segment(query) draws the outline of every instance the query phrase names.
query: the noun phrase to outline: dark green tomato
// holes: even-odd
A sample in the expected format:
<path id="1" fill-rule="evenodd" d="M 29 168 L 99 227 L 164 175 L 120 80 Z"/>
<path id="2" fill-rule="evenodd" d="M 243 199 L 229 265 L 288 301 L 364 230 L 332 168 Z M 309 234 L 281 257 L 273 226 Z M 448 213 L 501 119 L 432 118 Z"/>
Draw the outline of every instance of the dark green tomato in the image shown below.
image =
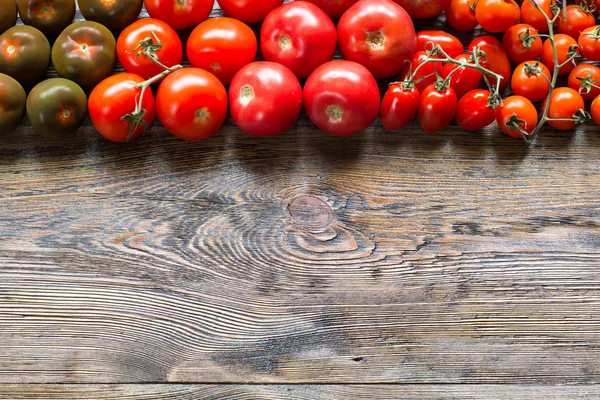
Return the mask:
<path id="1" fill-rule="evenodd" d="M 0 72 L 11 76 L 21 83 L 25 88 L 29 88 L 44 78 L 50 62 L 50 45 L 43 33 L 36 28 L 30 26 L 20 25 L 9 29 L 0 36 Z"/>
<path id="2" fill-rule="evenodd" d="M 113 30 L 122 30 L 137 19 L 142 9 L 143 0 L 78 0 L 79 9 L 86 20 L 95 21 L 100 23 Z"/>
<path id="3" fill-rule="evenodd" d="M 17 19 L 17 8 L 16 4 L 14 0 L 0 0 L 0 34 L 4 32 L 10 28 L 16 25 Z"/>
<path id="4" fill-rule="evenodd" d="M 23 88 L 16 80 L 9 76 L 4 74 L 0 74 L 0 134 L 12 132 L 19 125 L 23 118 L 25 113 L 26 94 Z"/>
<path id="5" fill-rule="evenodd" d="M 17 0 L 19 13 L 24 24 L 33 26 L 37 28 L 45 34 L 50 35 L 57 35 L 73 21 L 76 9 L 75 4 L 75 0 Z"/>
<path id="6" fill-rule="evenodd" d="M 94 88 L 98 83 L 112 74 L 117 59 L 116 50 L 116 41 L 112 33 L 105 27 L 98 23 L 90 21 L 80 21 L 72 24 L 63 31 L 57 39 L 52 48 L 52 61 L 59 76 L 73 81 L 86 89 Z"/>
<path id="7" fill-rule="evenodd" d="M 26 105 L 27 115 L 34 129 L 39 133 L 46 136 L 55 137 L 62 137 L 70 135 L 77 131 L 83 122 L 87 115 L 87 98 L 82 88 L 75 83 L 69 80 L 61 78 L 53 78 L 44 81 L 35 86 L 29 94 Z"/>

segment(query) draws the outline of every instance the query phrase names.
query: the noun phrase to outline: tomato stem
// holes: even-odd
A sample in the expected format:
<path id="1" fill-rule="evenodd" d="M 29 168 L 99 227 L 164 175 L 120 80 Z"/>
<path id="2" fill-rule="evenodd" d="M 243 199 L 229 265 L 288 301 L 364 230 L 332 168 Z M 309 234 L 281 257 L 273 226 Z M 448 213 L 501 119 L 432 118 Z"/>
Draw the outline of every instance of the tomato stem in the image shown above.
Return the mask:
<path id="1" fill-rule="evenodd" d="M 137 47 L 136 47 L 127 54 L 132 54 L 137 51 L 136 58 L 141 54 L 147 57 L 152 61 L 166 70 L 170 68 L 169 67 L 160 62 L 156 53 L 162 48 L 162 43 L 153 30 L 151 33 L 154 38 L 150 37 L 147 37 L 139 42 Z M 156 40 L 156 43 L 153 41 Z"/>

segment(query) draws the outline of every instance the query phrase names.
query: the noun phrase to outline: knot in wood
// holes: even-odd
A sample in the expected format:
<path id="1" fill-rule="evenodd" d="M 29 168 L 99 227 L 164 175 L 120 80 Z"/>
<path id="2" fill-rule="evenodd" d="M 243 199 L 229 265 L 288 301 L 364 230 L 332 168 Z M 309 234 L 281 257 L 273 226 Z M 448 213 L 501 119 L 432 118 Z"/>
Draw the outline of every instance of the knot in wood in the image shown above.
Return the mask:
<path id="1" fill-rule="evenodd" d="M 309 195 L 300 195 L 292 200 L 288 207 L 290 215 L 294 223 L 298 228 L 309 232 L 316 233 L 323 232 L 329 228 L 335 219 L 331 207 L 324 201 L 317 197 Z"/>

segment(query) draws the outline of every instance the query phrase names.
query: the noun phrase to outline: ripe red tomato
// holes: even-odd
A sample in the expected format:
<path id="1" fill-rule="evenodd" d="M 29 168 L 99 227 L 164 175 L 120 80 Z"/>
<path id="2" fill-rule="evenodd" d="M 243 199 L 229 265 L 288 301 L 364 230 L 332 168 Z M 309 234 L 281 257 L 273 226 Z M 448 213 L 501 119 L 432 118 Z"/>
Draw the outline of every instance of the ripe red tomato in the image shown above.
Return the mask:
<path id="1" fill-rule="evenodd" d="M 281 6 L 284 0 L 217 0 L 218 3 L 222 11 L 228 16 L 248 24 L 262 22 L 268 14 L 277 7 Z"/>
<path id="2" fill-rule="evenodd" d="M 563 34 L 556 34 L 554 37 L 556 49 L 559 65 L 564 63 L 569 57 L 569 52 L 579 51 L 577 42 L 570 36 Z M 544 43 L 541 58 L 542 63 L 548 67 L 553 72 L 555 68 L 554 61 L 554 51 L 550 39 L 547 39 Z M 576 65 L 578 60 L 576 57 L 573 62 L 569 62 L 559 69 L 559 75 L 567 75 Z"/>
<path id="3" fill-rule="evenodd" d="M 231 82 L 229 93 L 231 109 L 231 115 L 236 125 L 248 135 L 261 137 L 279 135 L 291 129 L 299 116 L 302 105 L 302 88 L 298 80 L 292 72 L 283 65 L 271 62 L 264 61 L 251 63 L 240 69 Z"/>
<path id="4" fill-rule="evenodd" d="M 503 88 L 508 85 L 511 75 L 511 65 L 507 54 L 499 40 L 492 36 L 483 36 L 473 40 L 468 47 L 470 52 L 473 52 L 475 48 L 478 48 L 484 52 L 487 58 L 480 64 L 488 69 L 502 76 L 503 78 L 500 83 L 500 88 Z M 495 77 L 490 76 L 489 80 L 492 85 L 496 85 L 497 81 Z"/>
<path id="5" fill-rule="evenodd" d="M 195 26 L 208 18 L 212 11 L 214 4 L 214 0 L 144 0 L 145 7 L 148 13 L 151 17 L 164 21 L 177 31 Z"/>
<path id="6" fill-rule="evenodd" d="M 459 126 L 464 129 L 470 131 L 474 131 L 482 129 L 493 123 L 495 119 L 495 111 L 492 107 L 487 105 L 490 94 L 491 93 L 487 90 L 476 89 L 469 92 L 462 97 L 458 103 L 456 115 L 456 120 Z"/>
<path id="7" fill-rule="evenodd" d="M 424 31 L 420 31 L 417 35 L 417 50 L 428 50 L 432 47 L 426 45 L 430 42 L 440 46 L 452 59 L 464 53 L 465 49 L 460 40 L 453 35 L 443 31 L 426 30 Z"/>
<path id="8" fill-rule="evenodd" d="M 521 7 L 521 23 L 527 24 L 533 26 L 539 33 L 545 33 L 549 31 L 548 23 L 544 14 L 552 18 L 551 4 L 555 4 L 555 0 L 533 0 L 536 3 L 544 13 L 543 15 L 531 2 L 531 0 L 523 0 Z"/>
<path id="9" fill-rule="evenodd" d="M 345 12 L 338 24 L 338 37 L 340 49 L 344 59 L 357 62 L 363 65 L 377 78 L 388 78 L 400 72 L 404 66 L 405 60 L 410 60 L 416 49 L 417 43 L 413 23 L 406 11 L 391 0 L 361 0 Z"/>
<path id="10" fill-rule="evenodd" d="M 405 9 L 413 19 L 423 19 L 432 18 L 440 14 L 448 7 L 450 0 L 417 0 L 419 1 L 411 0 L 393 0 Z"/>
<path id="11" fill-rule="evenodd" d="M 381 103 L 380 110 L 380 118 L 383 125 L 386 130 L 391 131 L 399 130 L 407 126 L 414 118 L 416 114 L 419 102 L 420 95 L 419 90 L 414 87 L 409 89 L 405 89 L 402 84 L 393 84 L 388 89 Z"/>
<path id="12" fill-rule="evenodd" d="M 304 88 L 304 105 L 310 119 L 319 128 L 335 136 L 349 136 L 362 131 L 375 121 L 380 105 L 380 94 L 376 80 L 366 68 L 355 62 L 343 60 L 335 60 L 318 67 L 308 79 Z"/>
<path id="13" fill-rule="evenodd" d="M 514 94 L 525 97 L 532 102 L 536 102 L 541 100 L 548 95 L 550 88 L 550 79 L 553 77 L 547 67 L 541 63 L 534 61 L 528 61 L 530 62 L 525 62 L 516 67 L 511 80 L 511 86 Z"/>
<path id="14" fill-rule="evenodd" d="M 313 4 L 303 1 L 294 1 L 277 8 L 268 14 L 262 25 L 261 32 L 261 52 L 266 60 L 276 62 L 286 66 L 300 79 L 305 79 L 319 66 L 329 61 L 333 58 L 337 45 L 337 36 L 336 27 L 326 13 Z"/>
<path id="15" fill-rule="evenodd" d="M 593 100 L 593 101 L 591 105 L 590 112 L 592 118 L 595 123 L 600 126 L 600 95 Z"/>
<path id="16" fill-rule="evenodd" d="M 590 27 L 584 30 L 580 35 L 578 39 L 578 43 L 582 54 L 588 61 L 600 61 L 600 25 L 595 25 L 597 26 Z"/>
<path id="17" fill-rule="evenodd" d="M 450 26 L 459 31 L 464 32 L 468 32 L 474 30 L 478 24 L 475 14 L 475 6 L 476 0 L 451 0 L 445 11 L 446 19 Z"/>
<path id="18" fill-rule="evenodd" d="M 432 133 L 437 132 L 447 127 L 455 116 L 457 108 L 457 104 L 458 100 L 456 94 L 452 88 L 448 86 L 444 91 L 439 91 L 433 83 L 427 87 L 420 95 L 418 109 L 418 117 L 421 127 L 427 132 Z"/>
<path id="19" fill-rule="evenodd" d="M 142 89 L 135 88 L 137 84 L 144 82 L 143 78 L 137 75 L 128 73 L 121 73 L 109 77 L 98 84 L 91 93 L 88 102 L 89 114 L 93 124 L 100 134 L 109 140 L 116 142 L 132 141 L 145 132 L 146 127 L 151 125 L 155 115 L 155 102 L 154 97 L 150 89 L 145 90 L 142 100 L 142 108 L 145 112 L 142 119 L 136 129 L 132 130 L 134 126 L 131 118 L 127 118 L 128 115 L 133 116 Z"/>
<path id="20" fill-rule="evenodd" d="M 555 89 L 552 94 L 548 116 L 549 120 L 548 124 L 554 128 L 560 130 L 568 130 L 576 126 L 576 121 L 570 121 L 579 110 L 585 110 L 585 105 L 582 96 L 576 91 L 568 87 L 561 87 Z M 547 96 L 543 106 L 545 108 L 548 100 Z"/>
<path id="21" fill-rule="evenodd" d="M 117 41 L 117 53 L 119 61 L 122 65 L 125 71 L 139 75 L 145 79 L 149 79 L 154 76 L 159 74 L 165 69 L 152 60 L 155 59 L 162 64 L 169 68 L 181 63 L 183 55 L 182 43 L 177 34 L 168 24 L 160 20 L 149 18 L 138 20 L 123 30 Z"/>
<path id="22" fill-rule="evenodd" d="M 400 80 L 405 80 L 409 79 L 412 72 L 416 71 L 416 74 L 413 79 L 416 88 L 420 91 L 424 90 L 428 86 L 436 81 L 436 74 L 441 75 L 442 73 L 442 64 L 431 62 L 425 64 L 417 70 L 417 69 L 428 56 L 425 51 L 417 51 L 413 56 L 410 63 L 400 74 Z"/>
<path id="23" fill-rule="evenodd" d="M 517 127 L 518 126 L 527 133 L 531 133 L 535 128 L 538 122 L 538 116 L 537 111 L 533 103 L 524 97 L 515 95 L 504 99 L 502 106 L 496 109 L 496 121 L 500 129 L 509 136 L 516 138 L 521 138 L 522 134 Z"/>
<path id="24" fill-rule="evenodd" d="M 580 64 L 571 71 L 568 80 L 568 86 L 578 92 L 582 96 L 584 100 L 592 100 L 600 95 L 600 88 L 597 86 L 600 85 L 600 67 L 591 64 L 585 63 L 584 64 Z"/>
<path id="25" fill-rule="evenodd" d="M 590 10 L 593 14 L 598 14 L 600 5 L 600 0 L 586 0 L 586 3 Z M 582 0 L 575 0 L 575 3 L 579 5 L 582 4 Z"/>
<path id="26" fill-rule="evenodd" d="M 468 92 L 476 88 L 482 78 L 482 73 L 474 69 L 466 67 L 461 67 L 455 64 L 447 63 L 443 67 L 441 73 L 442 78 L 446 79 L 451 74 L 450 81 L 450 85 L 454 90 L 459 99 Z M 462 54 L 455 58 L 457 61 L 464 62 L 469 62 L 471 56 L 468 54 Z M 452 72 L 457 69 L 458 67 L 458 71 Z"/>
<path id="27" fill-rule="evenodd" d="M 558 32 L 568 35 L 575 39 L 578 39 L 582 31 L 588 28 L 596 25 L 595 18 L 593 14 L 585 7 L 578 5 L 568 5 L 566 8 L 566 19 L 562 10 L 557 21 L 557 26 Z"/>
<path id="28" fill-rule="evenodd" d="M 305 0 L 316 5 L 328 14 L 329 17 L 333 19 L 338 19 L 342 16 L 345 11 L 359 0 Z"/>
<path id="29" fill-rule="evenodd" d="M 513 0 L 479 0 L 475 9 L 476 18 L 479 24 L 486 30 L 494 33 L 503 32 L 519 22 L 520 16 L 520 9 L 518 4 Z"/>
<path id="30" fill-rule="evenodd" d="M 534 29 L 531 25 L 523 24 L 518 24 L 509 28 L 504 34 L 502 42 L 503 46 L 506 51 L 508 56 L 511 61 L 517 64 L 537 59 L 541 55 L 542 51 L 543 43 L 541 39 L 538 35 L 538 31 Z"/>

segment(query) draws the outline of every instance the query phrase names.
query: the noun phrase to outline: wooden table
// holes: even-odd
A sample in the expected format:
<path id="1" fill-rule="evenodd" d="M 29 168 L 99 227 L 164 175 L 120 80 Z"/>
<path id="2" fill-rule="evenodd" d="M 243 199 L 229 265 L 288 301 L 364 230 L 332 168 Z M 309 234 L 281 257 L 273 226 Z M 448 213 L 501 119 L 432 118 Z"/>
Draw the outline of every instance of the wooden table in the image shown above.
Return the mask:
<path id="1" fill-rule="evenodd" d="M 0 399 L 600 399 L 600 266 L 600 130 L 588 123 L 576 133 L 545 132 L 531 147 L 495 132 L 463 133 L 454 126 L 439 134 L 425 135 L 415 124 L 400 133 L 387 133 L 378 125 L 353 138 L 337 139 L 317 131 L 304 115 L 292 131 L 276 139 L 254 139 L 241 134 L 230 121 L 216 137 L 202 142 L 184 143 L 157 126 L 133 145 L 112 144 L 100 138 L 88 122 L 77 136 L 64 140 L 40 138 L 26 121 L 17 132 L 0 136 Z"/>

